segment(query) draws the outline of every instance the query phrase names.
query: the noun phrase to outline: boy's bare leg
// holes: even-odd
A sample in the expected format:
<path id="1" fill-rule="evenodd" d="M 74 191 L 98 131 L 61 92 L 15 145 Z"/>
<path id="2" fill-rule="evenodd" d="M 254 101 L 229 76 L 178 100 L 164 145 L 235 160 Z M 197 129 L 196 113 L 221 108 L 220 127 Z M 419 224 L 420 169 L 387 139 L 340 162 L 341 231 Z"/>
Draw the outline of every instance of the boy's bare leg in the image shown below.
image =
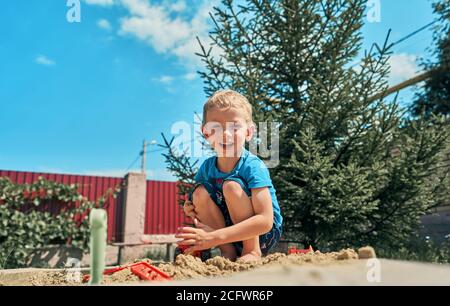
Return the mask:
<path id="1" fill-rule="evenodd" d="M 198 220 L 211 228 L 216 229 L 224 228 L 226 224 L 222 213 L 219 208 L 212 200 L 204 186 L 200 186 L 195 189 L 193 196 L 193 203 Z M 233 244 L 224 244 L 219 246 L 220 251 L 221 249 L 222 256 L 232 261 L 235 261 L 237 257 L 236 250 Z"/>
<path id="2" fill-rule="evenodd" d="M 252 204 L 250 199 L 239 184 L 239 183 L 232 181 L 226 181 L 223 185 L 223 191 L 227 206 L 232 220 L 234 224 L 241 222 L 255 215 Z M 259 260 L 262 256 L 259 241 L 259 236 L 257 236 L 244 241 L 243 242 L 243 250 L 240 258 L 238 259 L 241 261 L 250 261 Z"/>

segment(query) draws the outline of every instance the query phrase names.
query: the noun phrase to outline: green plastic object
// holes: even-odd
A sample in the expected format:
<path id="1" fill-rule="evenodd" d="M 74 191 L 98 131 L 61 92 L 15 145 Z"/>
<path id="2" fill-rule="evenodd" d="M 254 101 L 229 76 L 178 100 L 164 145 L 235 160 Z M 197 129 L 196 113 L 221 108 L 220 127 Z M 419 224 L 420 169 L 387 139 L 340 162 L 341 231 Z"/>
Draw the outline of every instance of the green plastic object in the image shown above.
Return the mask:
<path id="1" fill-rule="evenodd" d="M 92 209 L 89 217 L 91 234 L 90 237 L 90 253 L 91 257 L 90 274 L 90 278 L 89 285 L 98 285 L 102 282 L 104 269 L 105 269 L 105 256 L 107 237 L 107 214 L 105 210 L 101 209 Z"/>

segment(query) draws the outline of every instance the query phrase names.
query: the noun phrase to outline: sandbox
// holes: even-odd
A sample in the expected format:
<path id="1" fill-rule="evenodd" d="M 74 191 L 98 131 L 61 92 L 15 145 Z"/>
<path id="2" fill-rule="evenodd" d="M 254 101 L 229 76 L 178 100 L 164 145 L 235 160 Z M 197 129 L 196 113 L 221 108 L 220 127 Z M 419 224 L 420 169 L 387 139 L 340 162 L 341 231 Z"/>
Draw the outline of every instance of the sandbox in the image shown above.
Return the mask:
<path id="1" fill-rule="evenodd" d="M 271 254 L 258 261 L 248 263 L 238 262 L 234 262 L 219 256 L 217 256 L 202 262 L 200 258 L 189 255 L 179 255 L 173 263 L 155 263 L 148 259 L 146 261 L 172 277 L 172 281 L 183 281 L 210 278 L 225 278 L 241 272 L 258 270 L 263 267 L 283 266 L 294 265 L 300 266 L 308 264 L 319 266 L 324 266 L 332 264 L 341 263 L 358 259 L 358 253 L 351 249 L 347 249 L 339 252 L 327 253 L 324 254 L 319 251 L 303 254 L 294 254 L 288 255 L 281 253 L 277 253 Z M 79 274 L 74 274 L 74 270 L 68 269 L 49 270 L 41 269 L 27 269 L 23 270 L 6 271 L 0 272 L 0 285 L 33 285 L 37 286 L 54 285 L 84 285 L 82 281 L 82 276 L 90 272 L 86 269 L 78 270 Z M 102 284 L 154 284 L 157 282 L 146 282 L 142 281 L 128 269 L 124 269 L 111 275 L 105 275 Z"/>
<path id="2" fill-rule="evenodd" d="M 118 286 L 128 285 L 141 286 L 181 286 L 185 285 L 202 286 L 256 286 L 329 285 L 450 285 L 450 265 L 444 265 L 399 261 L 373 258 L 366 248 L 356 251 L 348 249 L 339 252 L 323 253 L 318 251 L 305 254 L 294 254 L 288 255 L 281 253 L 271 254 L 258 262 L 246 263 L 232 262 L 222 257 L 217 256 L 203 262 L 198 258 L 188 255 L 179 255 L 173 263 L 158 263 L 146 260 L 150 263 L 171 276 L 173 281 L 157 282 L 142 281 L 128 269 L 104 277 L 102 284 Z M 88 269 L 77 270 L 80 274 L 78 278 L 74 277 L 73 270 L 55 269 L 18 269 L 0 271 L 0 285 L 7 286 L 15 285 L 26 286 L 83 286 L 88 284 L 82 282 L 82 276 L 89 273 Z"/>

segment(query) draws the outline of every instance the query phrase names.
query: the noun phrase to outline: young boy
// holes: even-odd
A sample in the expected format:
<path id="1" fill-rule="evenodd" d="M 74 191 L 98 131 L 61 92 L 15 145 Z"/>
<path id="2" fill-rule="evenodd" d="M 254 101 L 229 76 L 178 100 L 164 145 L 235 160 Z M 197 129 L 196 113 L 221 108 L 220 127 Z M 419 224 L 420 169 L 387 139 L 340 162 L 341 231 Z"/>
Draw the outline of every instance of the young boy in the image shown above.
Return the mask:
<path id="1" fill-rule="evenodd" d="M 268 170 L 262 160 L 245 149 L 245 141 L 250 141 L 254 132 L 254 124 L 252 120 L 252 107 L 246 98 L 237 92 L 230 90 L 224 90 L 215 93 L 204 105 L 202 130 L 203 134 L 217 155 L 209 158 L 203 163 L 195 177 L 196 184 L 184 206 L 185 213 L 194 220 L 196 228 L 188 227 L 179 228 L 180 232 L 175 237 L 184 239 L 178 244 L 191 246 L 186 250 L 187 253 L 199 250 L 203 250 L 218 246 L 223 256 L 233 261 L 238 257 L 244 262 L 257 260 L 268 253 L 280 239 L 282 228 L 282 218 L 275 192 Z"/>

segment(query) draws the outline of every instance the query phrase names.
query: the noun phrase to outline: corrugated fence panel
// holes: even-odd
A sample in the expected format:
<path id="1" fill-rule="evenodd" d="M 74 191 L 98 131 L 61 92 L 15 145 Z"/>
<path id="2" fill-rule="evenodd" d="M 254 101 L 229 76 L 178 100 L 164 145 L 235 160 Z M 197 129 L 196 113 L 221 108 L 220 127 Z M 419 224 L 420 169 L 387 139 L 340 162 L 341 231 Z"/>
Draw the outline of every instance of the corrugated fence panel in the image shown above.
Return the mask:
<path id="1" fill-rule="evenodd" d="M 19 184 L 30 184 L 37 180 L 39 176 L 50 181 L 67 184 L 78 184 L 80 193 L 91 201 L 98 200 L 110 188 L 114 189 L 118 185 L 122 184 L 123 178 L 104 177 L 94 176 L 86 176 L 59 174 L 42 173 L 11 171 L 6 171 L 0 170 L 0 177 L 6 176 L 10 178 L 12 182 Z M 104 204 L 108 214 L 108 241 L 122 241 L 123 199 L 123 195 L 122 193 L 115 199 L 111 198 Z M 60 203 L 50 203 L 48 208 L 46 210 L 52 213 L 58 213 L 61 207 Z"/>
<path id="2" fill-rule="evenodd" d="M 173 234 L 177 232 L 177 228 L 181 226 L 188 221 L 185 217 L 181 207 L 179 206 L 178 201 L 179 197 L 177 193 L 177 183 L 175 182 L 147 181 L 146 221 L 145 224 L 145 234 Z"/>

